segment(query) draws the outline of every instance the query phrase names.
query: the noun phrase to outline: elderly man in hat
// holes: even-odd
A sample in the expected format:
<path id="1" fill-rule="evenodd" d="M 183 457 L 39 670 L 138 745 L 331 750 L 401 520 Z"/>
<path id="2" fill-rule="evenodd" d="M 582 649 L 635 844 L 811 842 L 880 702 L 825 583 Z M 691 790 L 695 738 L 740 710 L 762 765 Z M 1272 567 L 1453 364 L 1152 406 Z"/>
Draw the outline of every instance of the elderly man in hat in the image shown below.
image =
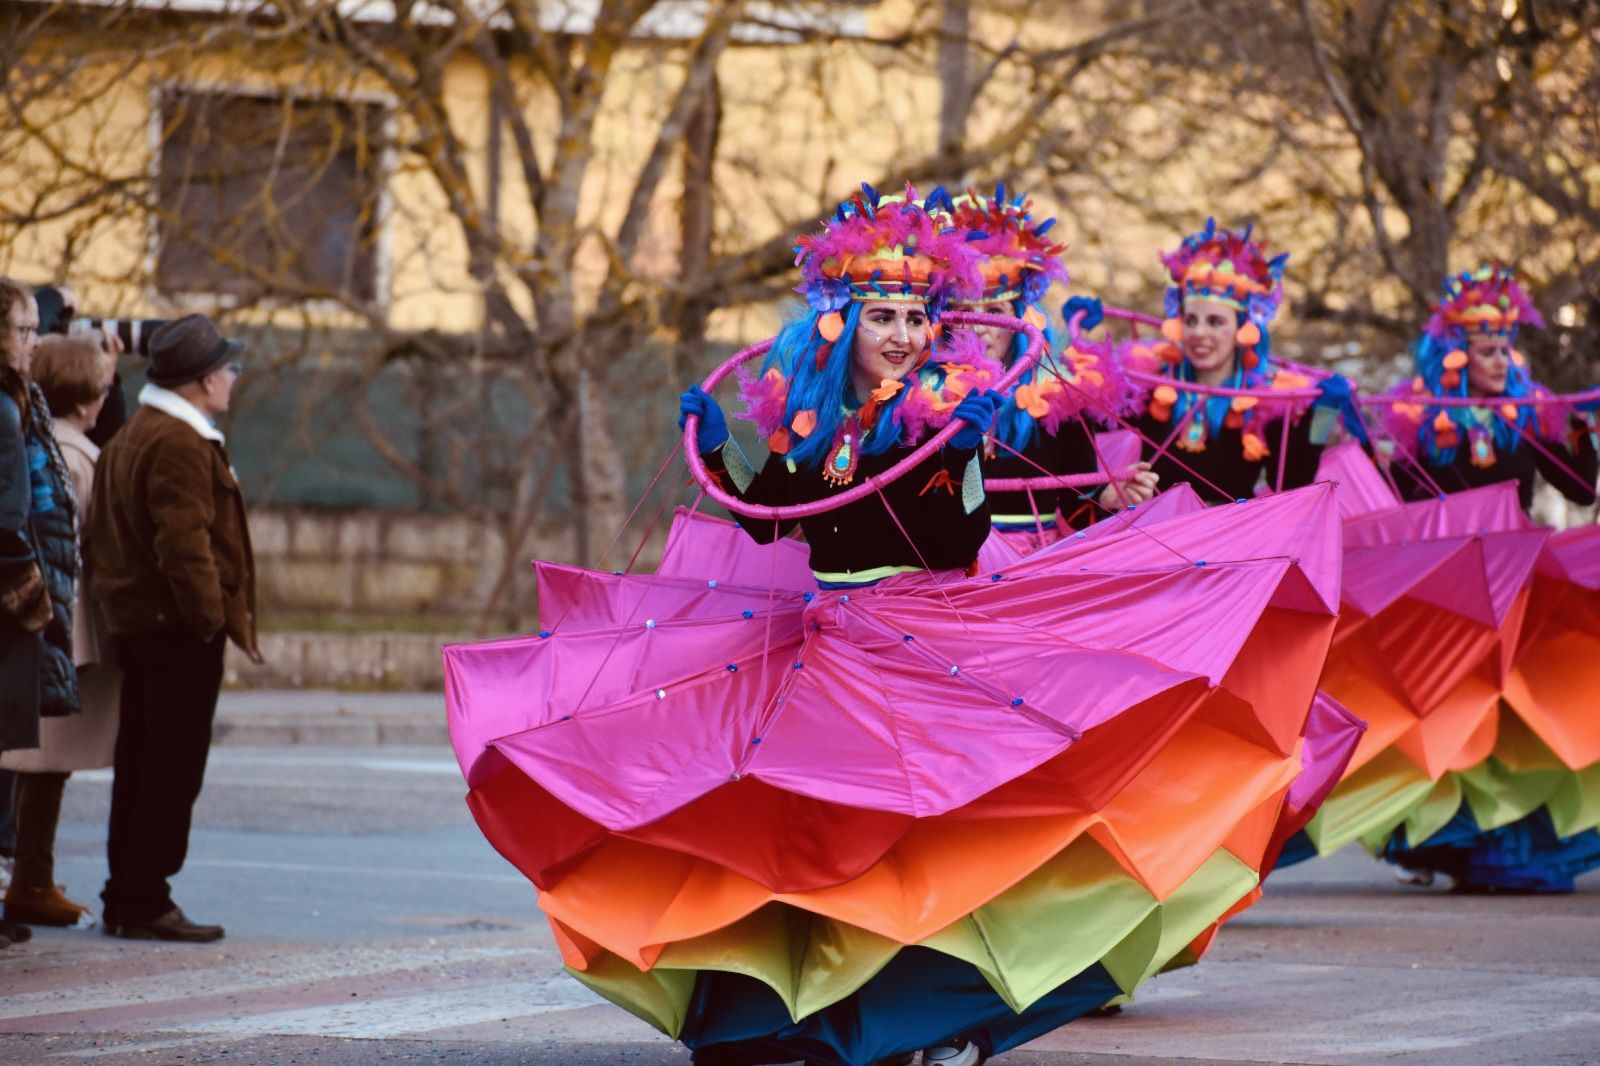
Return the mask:
<path id="1" fill-rule="evenodd" d="M 214 420 L 227 411 L 242 348 L 202 315 L 191 314 L 163 326 L 151 337 L 148 382 L 138 397 L 139 408 L 101 455 L 87 540 L 97 592 L 124 671 L 108 844 L 109 878 L 103 894 L 105 932 L 129 939 L 209 941 L 223 937 L 221 926 L 192 923 L 170 897 L 169 879 L 181 870 L 187 851 L 192 809 L 202 785 L 228 638 L 258 661 L 254 611 L 254 570 L 243 498 Z"/>

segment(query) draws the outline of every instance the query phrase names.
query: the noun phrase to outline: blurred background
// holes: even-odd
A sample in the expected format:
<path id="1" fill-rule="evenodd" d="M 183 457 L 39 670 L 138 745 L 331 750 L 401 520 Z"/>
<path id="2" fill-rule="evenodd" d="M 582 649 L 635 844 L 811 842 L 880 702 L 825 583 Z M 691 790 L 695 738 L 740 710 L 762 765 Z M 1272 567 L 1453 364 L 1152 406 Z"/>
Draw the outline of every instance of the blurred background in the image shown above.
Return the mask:
<path id="1" fill-rule="evenodd" d="M 1571 0 L 1236 0 L 1061 3 L 1057 0 L 634 0 L 255 3 L 241 0 L 0 4 L 0 272 L 34 284 L 70 283 L 86 316 L 141 320 L 204 310 L 251 346 L 226 433 L 252 512 L 269 666 L 232 665 L 233 684 L 399 688 L 437 685 L 440 640 L 529 628 L 537 612 L 529 558 L 621 568 L 659 526 L 650 517 L 686 493 L 672 454 L 677 391 L 739 347 L 769 336 L 790 308 L 792 241 L 856 186 L 1006 186 L 1030 194 L 1071 246 L 1072 291 L 1159 313 L 1163 283 L 1156 254 L 1205 222 L 1254 223 L 1292 261 L 1274 349 L 1384 387 L 1410 374 L 1407 350 L 1445 273 L 1497 257 L 1518 267 L 1551 327 L 1521 337 L 1539 378 L 1561 391 L 1600 381 L 1600 4 Z M 143 375 L 136 350 L 122 364 L 130 400 Z"/>

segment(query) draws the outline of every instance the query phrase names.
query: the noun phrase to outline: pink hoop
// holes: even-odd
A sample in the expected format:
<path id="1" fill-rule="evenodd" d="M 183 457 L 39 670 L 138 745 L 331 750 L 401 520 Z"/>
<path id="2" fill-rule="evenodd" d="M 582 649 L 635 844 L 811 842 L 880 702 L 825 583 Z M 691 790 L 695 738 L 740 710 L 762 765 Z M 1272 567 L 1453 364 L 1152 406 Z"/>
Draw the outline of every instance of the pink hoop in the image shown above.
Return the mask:
<path id="1" fill-rule="evenodd" d="M 837 495 L 798 505 L 775 506 L 747 503 L 726 492 L 710 476 L 696 446 L 698 417 L 690 414 L 685 422 L 683 437 L 684 455 L 691 475 L 709 497 L 730 511 L 747 517 L 776 521 L 804 518 L 834 510 L 879 492 L 920 464 L 932 455 L 961 429 L 961 421 L 954 419 L 905 458 L 881 474 L 865 478 L 862 482 Z M 941 317 L 944 324 L 1000 327 L 1023 333 L 1030 339 L 1028 348 L 993 388 L 1004 393 L 1041 358 L 1044 348 L 1043 333 L 1030 323 L 1008 316 L 967 312 L 947 312 Z M 769 340 L 737 353 L 711 372 L 701 386 L 709 393 L 740 365 L 765 354 L 774 342 Z"/>
<path id="2" fill-rule="evenodd" d="M 1548 406 L 1571 405 L 1600 400 L 1600 387 L 1582 392 L 1564 395 L 1509 397 L 1450 397 L 1391 395 L 1361 396 L 1358 401 L 1365 405 L 1381 406 L 1415 405 L 1424 407 L 1433 406 L 1462 407 L 1495 407 L 1511 404 L 1517 406 Z"/>
<path id="3" fill-rule="evenodd" d="M 1124 373 L 1130 380 L 1153 387 L 1167 385 L 1184 392 L 1190 392 L 1201 395 L 1235 397 L 1240 396 L 1280 400 L 1313 399 L 1322 395 L 1318 389 L 1299 389 L 1269 390 L 1202 385 L 1126 368 Z M 1150 315 L 1117 307 L 1105 307 L 1103 313 L 1105 318 L 1127 321 L 1136 325 L 1160 326 L 1162 321 Z M 1076 316 L 1068 326 L 1073 343 L 1079 340 L 1078 320 L 1082 316 Z M 1298 371 L 1306 371 L 1316 377 L 1326 376 L 1324 372 L 1294 364 L 1284 364 Z"/>
<path id="4" fill-rule="evenodd" d="M 1109 477 L 1098 470 L 1093 473 L 1019 478 L 984 478 L 984 489 L 989 492 L 1022 492 L 1060 488 L 1083 488 L 1115 481 L 1122 482 L 1131 481 L 1137 469 L 1133 467 L 1124 467 Z"/>

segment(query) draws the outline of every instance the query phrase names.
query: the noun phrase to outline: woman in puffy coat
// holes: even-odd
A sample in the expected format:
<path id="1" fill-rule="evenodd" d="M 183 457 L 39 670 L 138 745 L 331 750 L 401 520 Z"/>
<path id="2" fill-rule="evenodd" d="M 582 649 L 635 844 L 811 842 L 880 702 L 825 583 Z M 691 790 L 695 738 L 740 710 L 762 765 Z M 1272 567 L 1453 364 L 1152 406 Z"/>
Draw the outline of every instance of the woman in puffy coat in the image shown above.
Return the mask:
<path id="1" fill-rule="evenodd" d="M 72 642 L 81 712 L 66 716 L 47 716 L 41 719 L 41 743 L 35 748 L 0 753 L 0 768 L 16 772 L 15 801 L 17 856 L 13 879 L 4 896 L 4 919 L 31 925 L 67 926 L 77 923 L 89 909 L 71 900 L 54 879 L 54 844 L 66 781 L 73 771 L 112 766 L 118 723 L 120 673 L 110 661 L 110 637 L 103 633 L 90 594 L 90 576 L 86 570 L 80 573 Z M 33 356 L 31 377 L 50 407 L 56 440 L 65 459 L 79 507 L 80 531 L 86 524 L 98 449 L 88 437 L 112 387 L 115 361 L 95 338 L 82 336 L 46 336 Z"/>
<path id="2" fill-rule="evenodd" d="M 9 279 L 0 279 L 0 438 L 0 750 L 36 747 L 39 741 L 39 716 L 75 714 L 79 706 L 72 642 L 73 612 L 78 573 L 76 504 L 65 462 L 53 434 L 53 422 L 41 393 L 28 379 L 38 328 L 37 309 L 30 290 Z M 27 926 L 0 922 L 0 939 L 10 942 L 28 939 Z"/>

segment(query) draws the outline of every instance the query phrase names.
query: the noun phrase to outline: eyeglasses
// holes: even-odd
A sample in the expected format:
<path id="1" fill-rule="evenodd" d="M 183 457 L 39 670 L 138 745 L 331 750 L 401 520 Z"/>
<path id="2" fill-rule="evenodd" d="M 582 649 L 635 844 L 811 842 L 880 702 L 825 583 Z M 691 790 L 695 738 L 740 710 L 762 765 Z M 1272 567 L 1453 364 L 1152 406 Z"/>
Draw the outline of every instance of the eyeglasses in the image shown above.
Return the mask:
<path id="1" fill-rule="evenodd" d="M 12 327 L 21 338 L 26 339 L 30 337 L 37 337 L 39 333 L 37 324 L 26 324 Z"/>

